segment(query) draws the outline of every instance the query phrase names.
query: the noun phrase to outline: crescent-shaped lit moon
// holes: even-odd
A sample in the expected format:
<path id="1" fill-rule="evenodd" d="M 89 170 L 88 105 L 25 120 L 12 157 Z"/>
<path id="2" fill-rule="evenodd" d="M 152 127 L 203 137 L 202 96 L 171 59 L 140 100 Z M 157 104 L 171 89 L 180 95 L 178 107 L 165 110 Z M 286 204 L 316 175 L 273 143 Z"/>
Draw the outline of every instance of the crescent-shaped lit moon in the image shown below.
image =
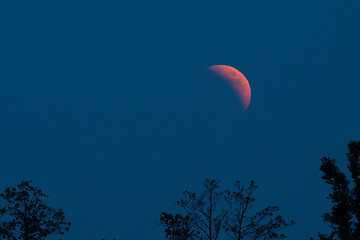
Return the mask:
<path id="1" fill-rule="evenodd" d="M 235 92 L 237 96 L 240 101 L 242 108 L 241 110 L 244 111 L 248 108 L 250 102 L 251 96 L 251 91 L 249 83 L 245 76 L 239 71 L 236 69 L 232 67 L 225 65 L 213 65 L 208 68 L 208 70 L 215 74 L 217 76 L 229 83 L 232 88 Z"/>

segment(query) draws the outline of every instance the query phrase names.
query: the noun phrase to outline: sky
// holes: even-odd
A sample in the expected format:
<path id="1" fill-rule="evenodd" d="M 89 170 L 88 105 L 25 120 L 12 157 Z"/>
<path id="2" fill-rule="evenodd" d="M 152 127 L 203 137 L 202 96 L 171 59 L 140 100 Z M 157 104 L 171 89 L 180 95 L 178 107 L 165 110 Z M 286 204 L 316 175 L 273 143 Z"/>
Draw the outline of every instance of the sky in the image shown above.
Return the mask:
<path id="1" fill-rule="evenodd" d="M 291 240 L 307 239 L 320 231 L 325 232 L 329 229 L 320 216 L 332 207 L 326 198 L 331 189 L 321 181 L 320 157 L 328 155 L 336 159 L 345 172 L 347 144 L 350 140 L 360 140 L 360 81 L 359 77 L 360 37 L 360 2 L 356 0 L 339 1 L 331 0 L 274 1 L 262 0 L 185 0 L 177 1 L 103 0 L 19 1 L 1 0 L 0 5 L 0 162 L 0 189 L 13 186 L 24 180 L 30 180 L 50 196 L 48 202 L 52 207 L 61 208 L 72 223 L 71 231 L 62 236 L 64 240 L 115 238 L 139 240 L 165 239 L 162 227 L 157 225 L 161 211 L 180 212 L 175 203 L 186 189 L 199 192 L 206 177 L 219 179 L 224 188 L 230 187 L 237 179 L 246 184 L 253 180 L 258 185 L 256 206 L 279 205 L 283 217 L 297 221 L 295 226 L 284 231 Z M 242 115 L 237 97 L 222 82 L 210 81 L 204 73 L 209 66 L 218 64 L 232 66 L 242 72 L 251 84 L 252 96 L 249 108 Z"/>

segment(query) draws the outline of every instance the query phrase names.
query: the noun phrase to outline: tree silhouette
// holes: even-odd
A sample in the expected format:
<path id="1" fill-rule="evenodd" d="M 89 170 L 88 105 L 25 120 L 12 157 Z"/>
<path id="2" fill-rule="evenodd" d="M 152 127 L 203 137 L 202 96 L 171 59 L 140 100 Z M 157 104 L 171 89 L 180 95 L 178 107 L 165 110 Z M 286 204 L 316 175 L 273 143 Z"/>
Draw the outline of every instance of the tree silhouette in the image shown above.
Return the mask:
<path id="1" fill-rule="evenodd" d="M 56 234 L 64 234 L 65 231 L 69 231 L 70 222 L 66 222 L 63 210 L 56 210 L 46 205 L 42 199 L 48 197 L 48 195 L 44 194 L 41 189 L 31 186 L 31 181 L 24 181 L 12 188 L 6 188 L 4 192 L 0 194 L 0 198 L 5 199 L 5 206 L 0 207 L 1 220 L 0 223 L 0 235 L 1 239 L 14 240 L 45 240 L 49 235 Z"/>
<path id="2" fill-rule="evenodd" d="M 185 217 L 180 214 L 173 215 L 165 212 L 161 213 L 160 220 L 161 224 L 165 227 L 166 238 L 173 240 L 217 240 L 222 229 L 234 240 L 249 239 L 254 240 L 281 239 L 285 238 L 285 234 L 278 234 L 279 231 L 294 224 L 294 221 L 287 222 L 282 216 L 274 216 L 275 212 L 279 211 L 279 208 L 275 206 L 270 206 L 251 215 L 250 215 L 255 199 L 253 196 L 254 191 L 257 187 L 253 182 L 246 188 L 237 181 L 235 185 L 235 191 L 226 190 L 220 191 L 219 181 L 214 179 L 206 179 L 204 185 L 204 190 L 199 194 L 188 191 L 184 191 L 184 198 L 176 203 L 186 212 Z"/>
<path id="3" fill-rule="evenodd" d="M 231 198 L 232 202 L 232 210 L 228 216 L 225 226 L 225 229 L 229 236 L 234 240 L 238 240 L 245 239 L 246 237 L 252 240 L 263 239 L 283 239 L 287 236 L 278 232 L 296 223 L 292 220 L 288 222 L 281 216 L 279 215 L 275 216 L 273 215 L 281 209 L 277 206 L 269 206 L 249 216 L 249 212 L 253 207 L 253 203 L 255 202 L 255 198 L 253 197 L 254 191 L 258 188 L 252 180 L 247 188 L 238 181 L 235 183 L 236 191 L 232 192 Z"/>
<path id="4" fill-rule="evenodd" d="M 219 191 L 219 181 L 212 179 L 206 179 L 204 186 L 205 189 L 199 196 L 192 192 L 188 191 L 184 191 L 184 199 L 177 201 L 177 205 L 184 209 L 192 220 L 194 228 L 205 236 L 205 239 L 212 240 L 217 240 L 220 231 L 224 221 L 232 206 L 228 203 L 230 195 L 228 191 Z"/>
<path id="5" fill-rule="evenodd" d="M 195 230 L 194 229 L 192 225 L 193 223 L 192 219 L 187 215 L 188 216 L 183 217 L 182 215 L 178 214 L 174 215 L 166 213 L 167 212 L 162 212 L 160 216 L 160 222 L 165 226 L 167 226 L 166 230 L 165 228 L 166 238 L 167 238 L 171 239 L 169 240 L 193 240 L 197 239 L 199 233 Z"/>
<path id="6" fill-rule="evenodd" d="M 350 181 L 348 178 L 338 167 L 335 162 L 335 160 L 328 157 L 321 158 L 321 164 L 320 169 L 323 173 L 322 179 L 328 184 L 332 186 L 332 193 L 329 194 L 328 198 L 332 203 L 333 205 L 330 213 L 325 213 L 323 216 L 324 221 L 328 222 L 332 230 L 330 234 L 319 233 L 318 236 L 320 240 L 360 240 L 360 178 L 360 141 L 350 141 L 348 145 L 348 153 L 346 154 L 348 162 L 347 167 L 351 174 Z"/>

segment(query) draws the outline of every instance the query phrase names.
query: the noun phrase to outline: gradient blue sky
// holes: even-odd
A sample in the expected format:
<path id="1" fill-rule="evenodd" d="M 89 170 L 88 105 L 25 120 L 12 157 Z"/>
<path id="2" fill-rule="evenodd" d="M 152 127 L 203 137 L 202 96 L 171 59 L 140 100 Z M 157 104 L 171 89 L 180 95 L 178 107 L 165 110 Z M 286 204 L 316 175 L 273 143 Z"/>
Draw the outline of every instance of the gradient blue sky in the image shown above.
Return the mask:
<path id="1" fill-rule="evenodd" d="M 329 189 L 320 179 L 319 158 L 328 154 L 340 160 L 340 165 L 345 166 L 346 143 L 350 140 L 360 140 L 360 81 L 359 77 L 360 5 L 359 0 L 337 1 L 333 0 L 271 1 L 267 0 L 181 1 L 158 0 L 154 1 L 123 0 L 119 1 L 70 0 L 52 1 L 25 1 L 1 0 L 0 5 L 0 158 L 2 165 L 0 172 L 0 188 L 4 188 L 29 179 L 50 195 L 49 201 L 54 207 L 63 208 L 68 218 L 73 223 L 72 230 L 64 236 L 64 240 L 111 238 L 141 240 L 164 239 L 163 229 L 156 225 L 161 211 L 176 212 L 174 203 L 185 189 L 198 191 L 206 177 L 220 179 L 224 186 L 230 186 L 237 178 L 245 184 L 254 179 L 259 187 L 257 194 L 258 206 L 278 204 L 284 216 L 294 219 L 298 223 L 286 232 L 291 240 L 305 239 L 327 229 L 320 216 L 331 207 L 326 199 Z M 238 101 L 222 82 L 210 82 L 204 76 L 205 68 L 215 64 L 231 65 L 241 71 L 248 79 L 252 89 L 252 99 L 248 110 L 243 115 L 237 111 Z"/>

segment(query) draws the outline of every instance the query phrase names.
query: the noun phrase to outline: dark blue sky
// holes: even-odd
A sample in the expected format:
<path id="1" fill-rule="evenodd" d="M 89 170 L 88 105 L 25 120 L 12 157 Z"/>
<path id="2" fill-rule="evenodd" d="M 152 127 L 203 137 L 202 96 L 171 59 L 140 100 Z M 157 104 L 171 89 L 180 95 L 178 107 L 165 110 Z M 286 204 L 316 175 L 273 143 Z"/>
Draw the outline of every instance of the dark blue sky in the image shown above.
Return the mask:
<path id="1" fill-rule="evenodd" d="M 0 4 L 0 130 L 1 188 L 14 185 L 23 180 L 32 179 L 34 184 L 50 195 L 49 201 L 54 207 L 63 208 L 68 218 L 73 224 L 72 230 L 64 236 L 64 240 L 112 238 L 141 240 L 163 239 L 163 229 L 156 225 L 161 211 L 176 212 L 174 203 L 185 189 L 199 190 L 205 177 L 220 179 L 226 188 L 238 179 L 245 183 L 254 180 L 260 186 L 257 194 L 259 206 L 279 204 L 283 215 L 296 220 L 297 224 L 286 232 L 291 240 L 305 239 L 327 229 L 320 216 L 331 207 L 326 199 L 329 189 L 320 179 L 319 158 L 328 154 L 340 160 L 345 160 L 346 145 L 349 140 L 359 140 L 360 132 L 359 26 L 360 20 L 360 3 L 356 0 L 341 1 L 327 0 L 279 1 L 257 0 L 195 1 L 191 0 L 123 1 L 64 0 L 58 1 L 20 1 L 2 0 Z M 204 76 L 205 68 L 215 64 L 231 65 L 241 71 L 248 78 L 252 91 L 252 99 L 248 110 L 243 114 L 237 111 L 238 103 L 236 98 L 221 82 L 209 82 Z"/>

